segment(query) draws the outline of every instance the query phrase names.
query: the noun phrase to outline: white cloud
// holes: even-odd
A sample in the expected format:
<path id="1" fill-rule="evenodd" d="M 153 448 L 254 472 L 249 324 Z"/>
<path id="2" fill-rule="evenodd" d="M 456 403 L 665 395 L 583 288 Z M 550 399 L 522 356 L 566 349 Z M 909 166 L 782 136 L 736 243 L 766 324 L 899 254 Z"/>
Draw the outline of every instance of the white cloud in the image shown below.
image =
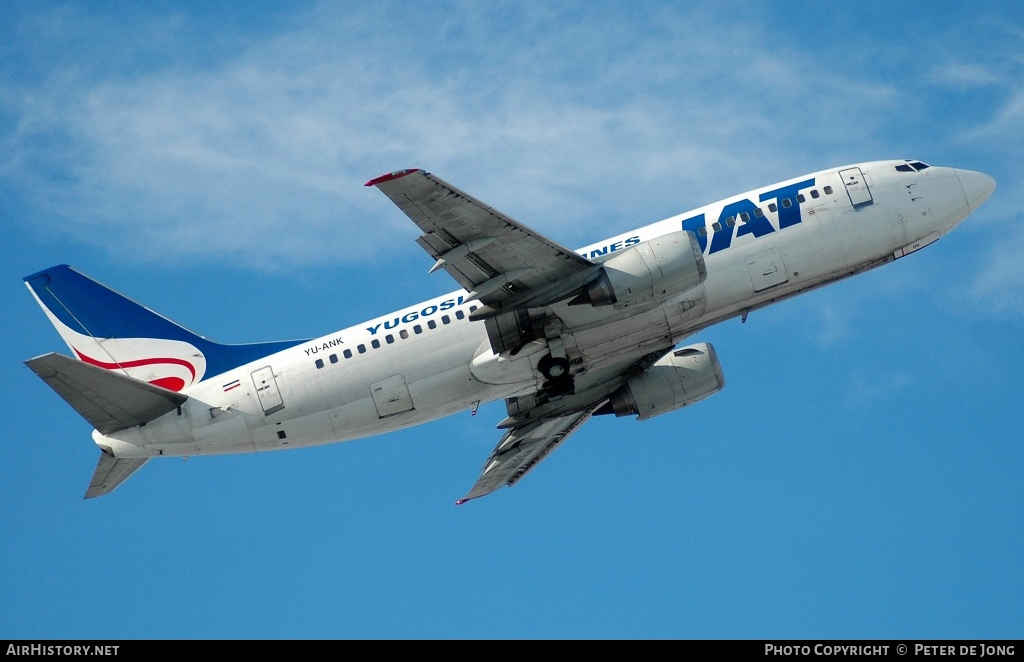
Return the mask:
<path id="1" fill-rule="evenodd" d="M 1001 149 L 1012 150 L 1015 154 L 1019 154 L 1021 142 L 1024 138 L 1024 88 L 1015 87 L 1008 90 L 1008 97 L 1001 105 L 993 117 L 989 120 L 964 133 L 960 138 L 962 142 L 984 141 L 996 145 Z"/>
<path id="2" fill-rule="evenodd" d="M 973 281 L 973 286 L 970 293 L 974 301 L 990 313 L 1001 316 L 1017 316 L 1024 315 L 1024 225 L 1024 214 L 1018 214 L 1012 223 L 1005 224 L 998 236 L 988 232 L 988 238 L 996 237 Z"/>
<path id="3" fill-rule="evenodd" d="M 869 377 L 855 376 L 847 387 L 846 392 L 847 401 L 851 406 L 860 407 L 864 406 L 871 402 L 893 397 L 911 382 L 910 375 L 901 372 L 886 374 L 876 374 Z"/>
<path id="4" fill-rule="evenodd" d="M 1006 81 L 998 72 L 989 67 L 977 64 L 958 62 L 950 62 L 933 68 L 928 79 L 935 84 L 955 88 L 973 88 L 1002 84 Z"/>
<path id="5" fill-rule="evenodd" d="M 836 345 L 849 335 L 852 316 L 851 312 L 844 307 L 826 301 L 821 305 L 819 322 L 820 327 L 812 337 L 819 347 L 826 348 Z"/>
<path id="6" fill-rule="evenodd" d="M 43 83 L 19 82 L 0 99 L 18 116 L 17 128 L 6 137 L 2 176 L 30 196 L 36 222 L 141 260 L 219 259 L 265 268 L 323 261 L 372 259 L 398 237 L 410 242 L 415 231 L 399 212 L 360 184 L 378 174 L 401 167 L 425 167 L 529 224 L 542 227 L 566 243 L 580 243 L 796 173 L 882 153 L 879 126 L 899 106 L 896 86 L 831 70 L 824 76 L 813 55 L 777 47 L 758 25 L 691 16 L 663 9 L 598 17 L 540 8 L 502 10 L 514 14 L 516 29 L 506 29 L 499 13 L 466 4 L 458 14 L 423 9 L 397 23 L 402 6 L 386 5 L 355 13 L 324 7 L 289 18 L 275 36 L 242 45 L 203 64 L 158 60 L 124 74 L 124 68 L 56 66 Z M 189 52 L 197 40 L 178 17 L 169 20 L 163 50 Z M 108 26 L 106 36 L 122 53 L 142 49 L 137 36 Z M 856 132 L 836 131 L 837 116 L 858 127 Z"/>

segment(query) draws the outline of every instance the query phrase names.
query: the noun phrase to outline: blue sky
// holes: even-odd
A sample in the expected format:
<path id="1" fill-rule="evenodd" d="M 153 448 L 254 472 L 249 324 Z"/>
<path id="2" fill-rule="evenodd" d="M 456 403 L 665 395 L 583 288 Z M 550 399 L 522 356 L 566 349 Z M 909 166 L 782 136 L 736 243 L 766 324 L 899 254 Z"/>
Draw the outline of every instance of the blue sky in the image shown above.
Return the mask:
<path id="1" fill-rule="evenodd" d="M 6 313 L 2 377 L 13 403 L 4 419 L 6 478 L 0 482 L 0 632 L 13 638 L 1022 638 L 1024 523 L 1024 441 L 1019 427 L 1024 301 L 1024 176 L 1024 12 L 1019 3 L 559 3 L 30 3 L 4 2 L 0 34 L 0 215 L 6 233 L 0 300 Z M 397 168 L 424 167 L 565 245 L 583 245 L 748 189 L 828 167 L 879 158 L 911 158 L 989 173 L 999 186 L 984 207 L 944 240 L 902 261 L 700 333 L 718 349 L 728 386 L 696 407 L 647 421 L 595 419 L 515 487 L 455 508 L 499 437 L 500 402 L 389 436 L 284 453 L 153 461 L 110 497 L 81 500 L 98 455 L 86 424 L 20 363 L 31 356 L 66 349 L 20 282 L 23 275 L 66 262 L 212 339 L 237 342 L 317 336 L 454 289 L 416 245 L 413 225 L 365 180 Z"/>

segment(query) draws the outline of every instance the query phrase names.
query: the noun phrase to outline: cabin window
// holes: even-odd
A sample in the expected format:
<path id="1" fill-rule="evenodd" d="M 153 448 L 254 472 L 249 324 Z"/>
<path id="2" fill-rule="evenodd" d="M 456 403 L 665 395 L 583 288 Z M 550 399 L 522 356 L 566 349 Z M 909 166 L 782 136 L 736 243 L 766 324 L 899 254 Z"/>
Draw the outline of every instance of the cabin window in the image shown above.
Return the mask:
<path id="1" fill-rule="evenodd" d="M 357 351 L 361 354 L 363 354 L 367 352 L 365 345 L 361 344 L 357 346 Z"/>
<path id="2" fill-rule="evenodd" d="M 415 334 L 421 334 L 423 331 L 422 326 L 417 324 L 418 325 L 414 325 L 413 330 Z"/>
<path id="3" fill-rule="evenodd" d="M 387 344 L 393 344 L 395 341 L 395 337 L 391 334 L 389 334 L 385 336 L 385 340 Z"/>
<path id="4" fill-rule="evenodd" d="M 768 207 L 770 212 L 774 213 L 777 212 L 778 206 L 774 203 L 770 203 Z"/>
<path id="5" fill-rule="evenodd" d="M 708 235 L 707 228 L 703 226 L 699 228 L 698 227 L 697 234 L 700 236 L 704 236 Z"/>
<path id="6" fill-rule="evenodd" d="M 317 369 L 322 369 L 324 366 L 324 362 L 322 359 L 318 359 L 315 361 L 315 365 Z"/>
<path id="7" fill-rule="evenodd" d="M 408 339 L 409 337 L 409 333 L 407 329 L 404 329 L 400 330 L 399 335 L 401 339 Z"/>
<path id="8" fill-rule="evenodd" d="M 458 309 L 455 313 L 457 319 L 461 320 L 464 319 L 465 315 L 463 311 Z"/>
<path id="9" fill-rule="evenodd" d="M 427 325 L 429 329 L 435 329 L 437 326 L 436 322 L 433 320 L 428 320 Z"/>
<path id="10" fill-rule="evenodd" d="M 371 346 L 375 349 L 376 349 L 380 348 L 381 344 L 379 340 L 375 339 L 371 341 Z"/>
<path id="11" fill-rule="evenodd" d="M 352 351 L 348 349 L 345 349 L 343 353 L 344 358 L 346 359 L 350 359 L 353 355 Z"/>
<path id="12" fill-rule="evenodd" d="M 727 218 L 725 222 L 726 226 L 730 227 L 734 227 L 735 225 L 735 217 L 731 216 Z"/>
<path id="13" fill-rule="evenodd" d="M 755 207 L 754 212 L 754 216 L 757 218 L 762 218 L 764 214 L 762 209 L 759 207 Z"/>
<path id="14" fill-rule="evenodd" d="M 811 197 L 814 199 L 818 199 L 820 196 L 819 191 L 818 193 L 817 189 L 812 189 L 810 193 Z"/>
<path id="15" fill-rule="evenodd" d="M 797 198 L 798 202 L 802 203 L 806 202 L 806 200 L 805 196 L 801 193 L 800 192 L 797 196 Z"/>
<path id="16" fill-rule="evenodd" d="M 449 316 L 444 314 L 441 318 L 442 323 L 446 325 L 450 324 L 451 320 Z"/>
<path id="17" fill-rule="evenodd" d="M 792 205 L 791 199 L 785 198 L 781 201 L 783 207 L 786 208 L 790 208 Z"/>
<path id="18" fill-rule="evenodd" d="M 823 190 L 826 195 L 830 195 L 834 192 L 831 186 L 824 186 Z"/>
<path id="19" fill-rule="evenodd" d="M 722 224 L 716 221 L 712 225 L 712 229 L 716 232 L 718 232 L 722 230 Z"/>
<path id="20" fill-rule="evenodd" d="M 745 223 L 749 222 L 750 218 L 750 215 L 746 212 L 742 212 L 739 216 L 741 222 Z"/>
<path id="21" fill-rule="evenodd" d="M 475 312 L 478 308 L 477 306 L 473 305 L 469 308 L 470 313 L 471 313 Z"/>
<path id="22" fill-rule="evenodd" d="M 329 356 L 330 363 L 335 364 L 338 362 L 338 358 L 337 354 L 333 354 Z"/>

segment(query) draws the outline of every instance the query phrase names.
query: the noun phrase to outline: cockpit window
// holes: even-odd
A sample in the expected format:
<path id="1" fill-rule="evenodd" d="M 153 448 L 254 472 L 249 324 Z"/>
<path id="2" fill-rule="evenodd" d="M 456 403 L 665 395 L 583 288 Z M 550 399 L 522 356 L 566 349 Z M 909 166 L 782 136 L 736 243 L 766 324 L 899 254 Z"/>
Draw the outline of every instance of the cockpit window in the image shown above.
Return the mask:
<path id="1" fill-rule="evenodd" d="M 919 161 L 907 162 L 896 166 L 896 170 L 899 172 L 915 172 L 923 170 L 931 166 Z"/>

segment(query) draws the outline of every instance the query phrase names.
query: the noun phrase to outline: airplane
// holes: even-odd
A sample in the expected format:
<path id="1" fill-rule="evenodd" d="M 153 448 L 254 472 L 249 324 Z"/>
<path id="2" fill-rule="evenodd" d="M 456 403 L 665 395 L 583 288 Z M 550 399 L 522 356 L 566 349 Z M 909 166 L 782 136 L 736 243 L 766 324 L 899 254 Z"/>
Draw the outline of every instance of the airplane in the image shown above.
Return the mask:
<path id="1" fill-rule="evenodd" d="M 457 505 L 514 484 L 595 415 L 635 416 L 640 422 L 694 404 L 723 389 L 726 380 L 713 345 L 681 342 L 713 325 L 794 296 L 899 259 L 933 243 L 979 208 L 995 190 L 995 180 L 982 172 L 929 165 L 917 160 L 882 160 L 827 169 L 755 189 L 572 251 L 422 169 L 397 170 L 366 182 L 389 198 L 423 232 L 416 241 L 434 261 L 428 273 L 445 270 L 461 289 L 317 338 L 238 345 L 219 344 L 200 336 L 64 264 L 23 278 L 28 288 L 73 354 L 49 353 L 24 362 L 93 427 L 92 438 L 102 452 L 84 498 L 107 495 L 152 458 L 281 450 L 362 438 L 416 425 L 503 398 L 507 415 L 496 427 L 504 432 L 469 491 Z"/>

